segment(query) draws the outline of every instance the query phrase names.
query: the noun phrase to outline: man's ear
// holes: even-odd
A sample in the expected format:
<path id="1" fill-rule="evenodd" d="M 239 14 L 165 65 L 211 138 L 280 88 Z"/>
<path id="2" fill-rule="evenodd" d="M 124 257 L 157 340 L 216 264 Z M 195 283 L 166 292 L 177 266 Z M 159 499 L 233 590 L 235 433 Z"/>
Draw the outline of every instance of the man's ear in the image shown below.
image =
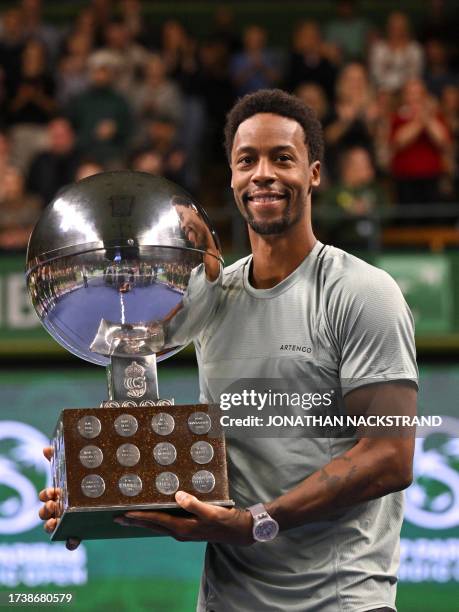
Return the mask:
<path id="1" fill-rule="evenodd" d="M 311 187 L 318 187 L 320 184 L 320 171 L 321 165 L 320 161 L 317 160 L 311 164 L 310 169 L 311 176 L 310 183 Z"/>

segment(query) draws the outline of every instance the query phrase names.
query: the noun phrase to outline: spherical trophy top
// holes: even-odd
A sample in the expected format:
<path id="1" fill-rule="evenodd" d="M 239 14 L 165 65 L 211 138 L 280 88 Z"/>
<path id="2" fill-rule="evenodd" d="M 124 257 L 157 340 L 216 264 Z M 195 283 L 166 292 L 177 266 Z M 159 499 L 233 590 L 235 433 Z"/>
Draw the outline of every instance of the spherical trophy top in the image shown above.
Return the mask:
<path id="1" fill-rule="evenodd" d="M 38 316 L 49 333 L 64 347 L 81 358 L 100 365 L 108 365 L 111 355 L 129 356 L 156 354 L 159 361 L 179 350 L 198 333 L 211 313 L 220 281 L 222 260 L 216 235 L 204 210 L 182 189 L 166 179 L 133 170 L 101 173 L 65 187 L 45 209 L 33 231 L 28 246 L 26 272 L 28 289 Z"/>

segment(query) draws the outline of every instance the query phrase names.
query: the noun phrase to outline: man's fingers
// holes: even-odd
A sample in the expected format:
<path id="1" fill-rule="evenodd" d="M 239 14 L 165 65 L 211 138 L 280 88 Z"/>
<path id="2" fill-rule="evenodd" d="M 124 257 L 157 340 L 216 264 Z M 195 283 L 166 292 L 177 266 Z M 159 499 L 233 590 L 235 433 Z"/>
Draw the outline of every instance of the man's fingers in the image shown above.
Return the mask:
<path id="1" fill-rule="evenodd" d="M 142 524 L 138 526 L 147 526 L 153 529 L 165 529 L 169 531 L 169 535 L 176 532 L 176 531 L 183 526 L 184 522 L 191 520 L 189 519 L 171 515 L 166 512 L 152 511 L 130 511 L 114 520 L 123 525 L 132 525 L 134 521 L 138 521 Z"/>
<path id="2" fill-rule="evenodd" d="M 151 522 L 146 520 L 142 520 L 138 518 L 132 518 L 124 516 L 120 516 L 116 518 L 115 517 L 114 522 L 122 526 L 133 526 L 149 530 L 159 535 L 173 536 L 173 533 L 164 527 Z"/>
<path id="3" fill-rule="evenodd" d="M 68 538 L 66 542 L 66 548 L 71 551 L 75 550 L 80 544 L 81 542 L 81 540 L 77 538 Z"/>
<path id="4" fill-rule="evenodd" d="M 48 461 L 50 461 L 53 455 L 53 447 L 49 446 L 48 446 L 43 449 L 43 453 L 45 457 Z"/>
<path id="5" fill-rule="evenodd" d="M 58 488 L 50 487 L 49 488 L 43 489 L 39 494 L 39 500 L 45 502 L 52 500 L 56 500 L 58 496 L 59 492 Z"/>
<path id="6" fill-rule="evenodd" d="M 175 495 L 176 502 L 184 509 L 200 518 L 211 520 L 216 517 L 216 507 L 199 500 L 194 496 L 183 491 L 178 491 Z"/>
<path id="7" fill-rule="evenodd" d="M 57 497 L 57 490 L 53 487 L 49 487 L 46 489 L 42 489 L 38 495 L 38 499 L 41 501 L 49 501 L 52 499 L 56 499 Z"/>
<path id="8" fill-rule="evenodd" d="M 44 530 L 48 533 L 52 533 L 56 527 L 57 525 L 57 519 L 53 518 L 47 520 L 44 525 Z"/>
<path id="9" fill-rule="evenodd" d="M 159 530 L 165 530 L 164 535 L 169 535 L 178 539 L 182 538 L 189 539 L 196 534 L 196 530 L 199 526 L 198 519 L 194 517 L 187 518 L 185 517 L 174 516 L 166 512 L 133 511 L 127 513 L 120 518 L 125 521 L 124 524 L 130 525 L 135 524 L 139 521 L 137 526 L 150 528 L 154 531 Z M 123 524 L 121 520 L 119 524 Z"/>
<path id="10" fill-rule="evenodd" d="M 54 487 L 49 487 L 39 492 L 39 500 L 45 502 L 38 512 L 40 519 L 44 520 L 44 530 L 48 533 L 52 533 L 55 529 L 58 523 L 58 520 L 55 516 L 58 509 L 58 506 L 56 502 L 59 496 L 60 490 Z M 43 447 L 43 454 L 48 461 L 52 459 L 54 452 L 52 446 Z M 71 548 L 67 545 L 68 549 L 72 550 L 78 546 L 78 543 Z"/>
<path id="11" fill-rule="evenodd" d="M 40 509 L 38 513 L 41 520 L 46 520 L 51 518 L 55 518 L 56 510 L 56 502 L 52 501 L 47 501 Z"/>

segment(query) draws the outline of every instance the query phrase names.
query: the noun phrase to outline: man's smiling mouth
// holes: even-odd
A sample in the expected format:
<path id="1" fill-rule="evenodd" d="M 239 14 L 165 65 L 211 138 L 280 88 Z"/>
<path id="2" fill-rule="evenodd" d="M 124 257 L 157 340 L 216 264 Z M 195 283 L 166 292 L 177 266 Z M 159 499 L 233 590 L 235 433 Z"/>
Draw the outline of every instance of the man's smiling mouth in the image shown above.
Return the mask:
<path id="1" fill-rule="evenodd" d="M 272 191 L 260 191 L 258 192 L 250 193 L 245 195 L 245 201 L 257 204 L 269 204 L 278 202 L 287 199 L 287 194 L 282 192 Z"/>

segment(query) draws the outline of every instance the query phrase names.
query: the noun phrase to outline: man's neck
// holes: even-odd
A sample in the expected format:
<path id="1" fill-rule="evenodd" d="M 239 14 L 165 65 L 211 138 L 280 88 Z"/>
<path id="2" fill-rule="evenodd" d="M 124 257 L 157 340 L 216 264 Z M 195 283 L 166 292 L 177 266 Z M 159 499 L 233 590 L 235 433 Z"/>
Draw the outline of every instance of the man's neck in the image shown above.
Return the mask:
<path id="1" fill-rule="evenodd" d="M 313 248 L 317 240 L 313 233 L 310 223 L 300 222 L 281 235 L 262 236 L 256 233 L 249 227 L 249 234 L 253 256 L 250 280 L 253 287 L 259 289 L 265 289 L 274 287 L 291 274 L 301 263 Z"/>

